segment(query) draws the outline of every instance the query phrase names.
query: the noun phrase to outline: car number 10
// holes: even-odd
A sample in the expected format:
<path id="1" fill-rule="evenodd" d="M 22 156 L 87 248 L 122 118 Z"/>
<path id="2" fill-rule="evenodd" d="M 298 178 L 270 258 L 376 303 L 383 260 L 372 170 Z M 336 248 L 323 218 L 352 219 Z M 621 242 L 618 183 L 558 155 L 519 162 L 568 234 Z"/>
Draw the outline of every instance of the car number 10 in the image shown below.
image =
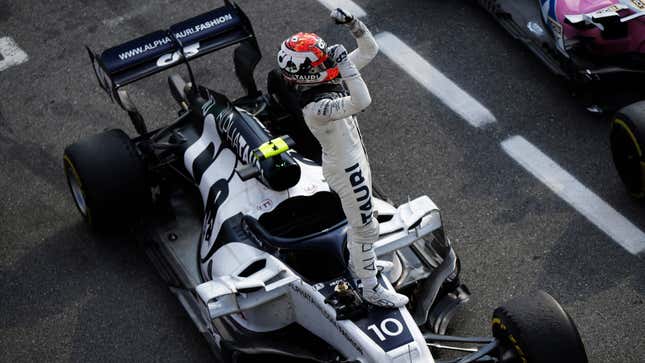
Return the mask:
<path id="1" fill-rule="evenodd" d="M 392 337 L 400 335 L 403 331 L 403 326 L 401 322 L 396 319 L 392 318 L 387 318 L 382 321 L 379 325 L 373 324 L 368 326 L 367 329 L 373 331 L 381 341 L 385 341 L 387 339 L 386 335 Z"/>

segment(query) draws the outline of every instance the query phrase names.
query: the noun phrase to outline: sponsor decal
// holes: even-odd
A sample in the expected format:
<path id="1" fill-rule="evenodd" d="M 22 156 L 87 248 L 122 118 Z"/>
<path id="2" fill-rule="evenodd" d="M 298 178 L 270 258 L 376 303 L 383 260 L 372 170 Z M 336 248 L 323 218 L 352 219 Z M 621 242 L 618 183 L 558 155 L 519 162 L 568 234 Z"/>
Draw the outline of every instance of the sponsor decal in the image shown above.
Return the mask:
<path id="1" fill-rule="evenodd" d="M 228 143 L 239 158 L 246 164 L 257 162 L 257 158 L 254 155 L 251 148 L 242 135 L 240 130 L 236 127 L 235 122 L 234 113 L 221 112 L 221 113 L 217 115 L 216 124 L 221 132 L 225 137 Z"/>
<path id="2" fill-rule="evenodd" d="M 257 205 L 257 210 L 260 211 L 267 211 L 271 209 L 273 205 L 273 203 L 271 199 L 265 199 Z"/>
<path id="3" fill-rule="evenodd" d="M 229 13 L 216 18 L 212 19 L 205 22 L 183 30 L 174 33 L 175 39 L 181 39 L 208 29 L 232 20 L 233 16 Z M 120 60 L 126 60 L 154 49 L 167 44 L 173 40 L 169 37 L 165 37 L 123 52 L 117 55 Z"/>
<path id="4" fill-rule="evenodd" d="M 616 4 L 610 6 L 599 10 L 594 13 L 597 14 L 601 14 L 611 12 L 617 12 L 623 9 L 624 9 L 624 7 L 620 5 Z M 641 1 L 637 0 L 635 1 L 639 1 L 639 2 Z"/>
<path id="5" fill-rule="evenodd" d="M 168 53 L 161 56 L 157 61 L 156 66 L 161 67 L 168 66 L 178 62 L 182 59 L 182 54 L 180 51 L 176 51 L 173 53 Z M 186 57 L 186 58 L 190 58 L 194 56 L 199 53 L 200 43 L 199 42 L 192 44 L 183 48 L 183 51 Z"/>
<path id="6" fill-rule="evenodd" d="M 301 74 L 292 74 L 291 76 L 297 80 L 306 81 L 318 80 L 321 76 L 321 74 L 309 74 L 305 75 Z"/>
<path id="7" fill-rule="evenodd" d="M 124 52 L 118 55 L 119 59 L 126 60 L 135 56 L 145 53 L 158 47 L 169 43 L 172 41 L 168 36 L 163 38 L 143 45 Z"/>
<path id="8" fill-rule="evenodd" d="M 360 345 L 341 327 L 333 316 L 323 307 L 318 304 L 317 300 L 312 297 L 307 290 L 300 287 L 297 283 L 293 283 L 289 285 L 291 289 L 303 298 L 312 305 L 317 308 L 323 317 L 331 323 L 337 330 L 354 348 L 360 355 L 364 354 L 362 349 Z"/>
<path id="9" fill-rule="evenodd" d="M 205 22 L 175 33 L 175 38 L 180 39 L 192 35 L 211 28 L 229 21 L 233 19 L 232 15 L 229 13 L 216 18 L 215 18 Z"/>
<path id="10" fill-rule="evenodd" d="M 206 116 L 211 107 L 214 106 L 214 100 L 209 96 L 209 100 L 205 103 L 204 104 L 201 109 L 202 113 L 202 115 Z"/>
<path id="11" fill-rule="evenodd" d="M 645 1 L 641 0 L 631 0 L 632 4 L 637 8 L 641 10 L 645 10 Z"/>
<path id="12" fill-rule="evenodd" d="M 362 174 L 362 171 L 358 163 L 344 170 L 349 175 L 349 179 L 361 211 L 361 216 L 363 225 L 369 225 L 372 221 L 372 215 L 371 192 L 369 188 L 365 183 L 366 180 Z"/>

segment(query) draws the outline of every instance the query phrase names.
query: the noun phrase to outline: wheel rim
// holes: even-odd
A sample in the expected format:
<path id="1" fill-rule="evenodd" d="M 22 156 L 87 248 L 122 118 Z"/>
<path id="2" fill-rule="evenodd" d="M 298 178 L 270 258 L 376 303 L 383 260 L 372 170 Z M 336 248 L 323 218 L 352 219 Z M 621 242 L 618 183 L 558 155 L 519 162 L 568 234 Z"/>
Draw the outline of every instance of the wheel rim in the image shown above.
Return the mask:
<path id="1" fill-rule="evenodd" d="M 66 164 L 66 174 L 67 180 L 69 185 L 76 205 L 83 216 L 87 216 L 87 206 L 84 193 L 82 189 L 80 181 L 75 171 L 68 161 Z"/>

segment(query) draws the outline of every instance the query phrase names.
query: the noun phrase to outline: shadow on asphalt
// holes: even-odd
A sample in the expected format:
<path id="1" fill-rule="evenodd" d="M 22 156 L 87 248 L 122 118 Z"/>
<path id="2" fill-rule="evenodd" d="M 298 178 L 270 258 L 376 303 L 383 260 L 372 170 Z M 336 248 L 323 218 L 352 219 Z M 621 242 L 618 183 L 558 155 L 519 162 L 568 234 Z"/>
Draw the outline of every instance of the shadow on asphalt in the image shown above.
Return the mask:
<path id="1" fill-rule="evenodd" d="M 70 350 L 74 357 L 82 361 L 134 361 L 183 360 L 198 361 L 212 358 L 205 341 L 183 309 L 161 280 L 138 244 L 130 241 L 127 234 L 100 235 L 92 234 L 79 216 L 79 221 L 59 231 L 43 241 L 33 241 L 31 250 L 5 270 L 0 271 L 0 286 L 1 290 L 0 325 L 4 329 L 16 331 L 30 330 L 48 321 L 69 321 L 66 326 L 76 326 L 73 330 L 64 332 L 73 334 Z M 130 356 L 135 351 L 136 357 Z"/>
<path id="2" fill-rule="evenodd" d="M 585 300 L 622 284 L 626 281 L 640 296 L 645 295 L 645 261 L 629 253 L 616 244 L 610 244 L 600 239 L 594 238 L 585 239 L 580 237 L 572 225 L 581 223 L 577 221 L 570 221 L 569 227 L 544 255 L 537 255 L 532 258 L 543 260 L 544 269 L 538 280 L 541 288 L 553 294 L 561 303 L 570 304 L 580 300 Z M 643 300 L 631 301 L 622 301 L 621 297 L 616 297 L 616 301 L 622 304 L 643 304 Z M 575 248 L 571 246 L 572 242 L 576 244 Z"/>
<path id="3" fill-rule="evenodd" d="M 33 324 L 46 317 L 61 313 L 72 302 L 79 302 L 90 297 L 108 298 L 114 294 L 120 293 L 116 286 L 120 285 L 114 274 L 106 272 L 112 270 L 120 273 L 131 274 L 142 270 L 140 266 L 145 266 L 145 256 L 135 244 L 122 243 L 124 235 L 102 237 L 91 234 L 85 224 L 79 220 L 76 224 L 63 229 L 39 243 L 34 241 L 32 250 L 14 263 L 10 269 L 3 271 L 0 275 L 0 284 L 2 291 L 4 326 L 9 327 Z"/>

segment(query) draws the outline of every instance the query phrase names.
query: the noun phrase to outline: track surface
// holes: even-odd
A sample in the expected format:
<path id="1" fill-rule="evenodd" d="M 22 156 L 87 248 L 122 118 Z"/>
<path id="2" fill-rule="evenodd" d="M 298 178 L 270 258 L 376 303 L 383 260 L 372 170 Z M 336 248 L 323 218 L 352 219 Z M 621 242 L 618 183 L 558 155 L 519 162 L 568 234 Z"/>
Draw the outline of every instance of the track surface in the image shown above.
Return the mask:
<path id="1" fill-rule="evenodd" d="M 381 54 L 363 73 L 372 93 L 373 105 L 359 117 L 370 156 L 374 178 L 397 203 L 421 194 L 429 194 L 442 209 L 449 233 L 462 259 L 463 279 L 473 291 L 473 299 L 454 326 L 455 333 L 487 334 L 491 312 L 499 302 L 535 289 L 544 289 L 561 301 L 577 323 L 592 362 L 640 362 L 645 355 L 645 263 L 624 250 L 513 161 L 498 145 L 510 135 L 522 135 L 640 228 L 645 230 L 645 212 L 625 194 L 610 159 L 607 122 L 584 111 L 561 82 L 470 1 L 409 0 L 404 2 L 358 0 L 368 14 L 364 21 L 376 32 L 388 31 L 398 36 L 453 81 L 493 112 L 498 121 L 494 127 L 474 129 Z M 103 129 L 119 127 L 134 135 L 124 113 L 108 101 L 95 82 L 83 45 L 99 50 L 210 9 L 217 1 L 109 1 L 21 2 L 0 0 L 0 37 L 10 36 L 29 56 L 29 61 L 0 72 L 0 309 L 0 361 L 206 361 L 212 358 L 204 340 L 140 251 L 120 242 L 123 237 L 97 238 L 89 233 L 73 206 L 63 177 L 61 156 L 65 145 Z M 346 33 L 328 21 L 328 11 L 316 1 L 245 1 L 238 1 L 253 22 L 264 56 L 255 76 L 262 87 L 280 41 L 295 31 L 316 31 L 332 42 L 353 43 Z M 175 112 L 162 76 L 133 87 L 133 95 L 152 127 L 163 125 Z M 234 97 L 243 94 L 232 73 L 231 51 L 224 51 L 194 63 L 199 81 Z"/>

